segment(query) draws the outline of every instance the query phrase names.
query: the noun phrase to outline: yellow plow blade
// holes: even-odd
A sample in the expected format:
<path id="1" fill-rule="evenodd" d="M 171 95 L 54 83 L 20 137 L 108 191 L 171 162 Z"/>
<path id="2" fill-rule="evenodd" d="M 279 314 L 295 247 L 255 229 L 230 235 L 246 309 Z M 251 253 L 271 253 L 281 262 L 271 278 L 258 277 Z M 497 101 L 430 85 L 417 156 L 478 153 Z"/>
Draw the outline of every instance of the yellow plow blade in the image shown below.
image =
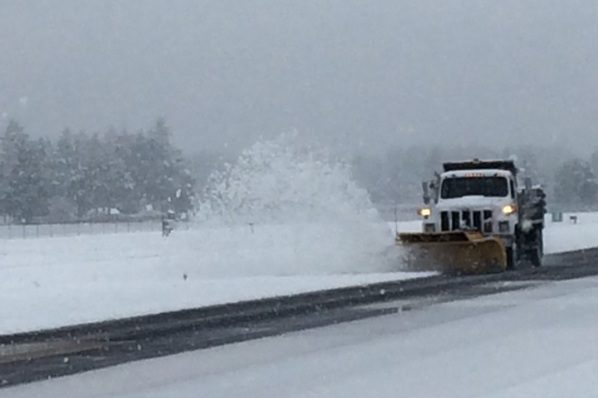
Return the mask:
<path id="1" fill-rule="evenodd" d="M 507 258 L 505 246 L 500 238 L 492 237 L 484 237 L 481 233 L 473 231 L 457 231 L 453 232 L 427 233 L 399 233 L 396 237 L 396 244 L 404 249 L 404 260 L 409 270 L 424 271 L 430 270 L 453 273 L 483 273 L 503 271 L 507 268 Z"/>

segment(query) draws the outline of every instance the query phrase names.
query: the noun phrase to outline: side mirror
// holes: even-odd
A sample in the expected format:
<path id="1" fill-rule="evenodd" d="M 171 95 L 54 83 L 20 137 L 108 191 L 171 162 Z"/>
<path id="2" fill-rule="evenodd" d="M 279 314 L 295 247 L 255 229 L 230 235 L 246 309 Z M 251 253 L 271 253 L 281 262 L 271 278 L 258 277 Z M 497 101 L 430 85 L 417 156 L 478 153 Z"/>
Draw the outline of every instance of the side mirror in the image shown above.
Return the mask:
<path id="1" fill-rule="evenodd" d="M 429 186 L 428 182 L 422 182 L 423 197 L 423 201 L 426 205 L 430 203 Z"/>

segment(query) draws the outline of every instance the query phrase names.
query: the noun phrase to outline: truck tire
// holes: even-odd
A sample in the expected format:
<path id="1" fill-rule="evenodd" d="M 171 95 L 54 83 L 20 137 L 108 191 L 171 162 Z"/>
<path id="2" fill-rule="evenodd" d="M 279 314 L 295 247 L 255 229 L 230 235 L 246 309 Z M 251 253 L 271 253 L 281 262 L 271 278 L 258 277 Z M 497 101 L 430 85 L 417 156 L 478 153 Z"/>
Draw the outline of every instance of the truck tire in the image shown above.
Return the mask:
<path id="1" fill-rule="evenodd" d="M 541 228 L 536 228 L 536 237 L 535 248 L 531 251 L 530 256 L 530 261 L 534 267 L 540 267 L 542 262 L 543 252 L 543 232 Z"/>
<path id="2" fill-rule="evenodd" d="M 535 227 L 534 230 L 534 245 L 529 254 L 529 260 L 534 267 L 538 267 L 542 265 L 542 257 L 544 254 L 544 239 L 542 231 L 542 227 Z"/>
<path id="3" fill-rule="evenodd" d="M 506 269 L 509 270 L 513 270 L 515 267 L 515 263 L 514 252 L 513 247 L 507 247 L 506 250 L 506 255 L 507 265 Z"/>
<path id="4" fill-rule="evenodd" d="M 530 253 L 530 260 L 531 264 L 535 267 L 539 267 L 541 266 L 542 258 L 540 251 L 540 249 L 538 248 Z"/>

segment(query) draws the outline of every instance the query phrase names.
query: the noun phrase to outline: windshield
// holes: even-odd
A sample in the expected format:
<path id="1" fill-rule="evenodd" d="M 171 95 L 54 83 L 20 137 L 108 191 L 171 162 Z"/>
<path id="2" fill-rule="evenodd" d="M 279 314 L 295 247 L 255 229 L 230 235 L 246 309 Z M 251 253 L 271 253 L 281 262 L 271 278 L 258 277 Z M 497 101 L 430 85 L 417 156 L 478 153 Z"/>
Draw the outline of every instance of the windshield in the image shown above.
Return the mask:
<path id="1" fill-rule="evenodd" d="M 463 177 L 461 178 L 448 178 L 443 181 L 441 189 L 441 198 L 446 199 L 457 198 L 465 196 L 503 197 L 508 195 L 508 186 L 507 179 L 503 177 Z"/>

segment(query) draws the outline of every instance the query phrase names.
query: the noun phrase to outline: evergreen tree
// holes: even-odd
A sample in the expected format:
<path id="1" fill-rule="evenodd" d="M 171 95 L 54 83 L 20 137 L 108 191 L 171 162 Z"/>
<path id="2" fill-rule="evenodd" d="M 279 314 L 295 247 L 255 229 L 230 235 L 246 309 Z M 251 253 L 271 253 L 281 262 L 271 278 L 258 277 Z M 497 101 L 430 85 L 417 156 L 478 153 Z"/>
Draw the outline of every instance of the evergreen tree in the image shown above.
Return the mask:
<path id="1" fill-rule="evenodd" d="M 66 128 L 56 141 L 55 147 L 48 139 L 31 140 L 18 123 L 11 121 L 2 135 L 0 145 L 0 214 L 7 215 L 19 222 L 31 222 L 34 217 L 49 215 L 55 221 L 87 217 L 90 212 L 108 214 L 114 208 L 125 214 L 136 214 L 149 204 L 156 210 L 174 210 L 180 213 L 187 213 L 193 210 L 194 194 L 194 181 L 181 152 L 171 144 L 171 132 L 162 118 L 147 133 L 129 134 L 124 131 L 120 133 L 111 130 L 104 134 L 87 135 L 83 133 L 74 134 Z"/>
<path id="2" fill-rule="evenodd" d="M 1 148 L 1 166 L 3 183 L 1 200 L 3 212 L 18 222 L 27 223 L 31 222 L 34 217 L 48 214 L 48 204 L 50 185 L 48 178 L 48 160 L 47 151 L 51 150 L 49 141 L 42 140 L 32 141 L 20 125 L 14 121 L 10 121 L 2 137 Z"/>
<path id="3" fill-rule="evenodd" d="M 136 170 L 138 166 L 137 157 L 134 152 L 135 136 L 127 134 L 126 130 L 110 139 L 109 140 L 111 163 L 111 171 L 114 181 L 112 193 L 115 199 L 114 207 L 124 214 L 133 214 L 139 212 L 142 208 L 142 204 L 141 199 L 143 195 L 141 188 L 135 180 Z"/>
<path id="4" fill-rule="evenodd" d="M 147 137 L 141 134 L 137 138 L 136 152 L 139 156 L 139 168 L 137 172 L 137 183 L 143 187 L 144 199 L 156 209 L 164 211 L 173 208 L 176 200 L 178 211 L 190 211 L 192 207 L 192 196 L 193 182 L 181 152 L 173 147 L 170 141 L 171 134 L 163 119 L 159 119 L 153 128 L 148 132 Z"/>

